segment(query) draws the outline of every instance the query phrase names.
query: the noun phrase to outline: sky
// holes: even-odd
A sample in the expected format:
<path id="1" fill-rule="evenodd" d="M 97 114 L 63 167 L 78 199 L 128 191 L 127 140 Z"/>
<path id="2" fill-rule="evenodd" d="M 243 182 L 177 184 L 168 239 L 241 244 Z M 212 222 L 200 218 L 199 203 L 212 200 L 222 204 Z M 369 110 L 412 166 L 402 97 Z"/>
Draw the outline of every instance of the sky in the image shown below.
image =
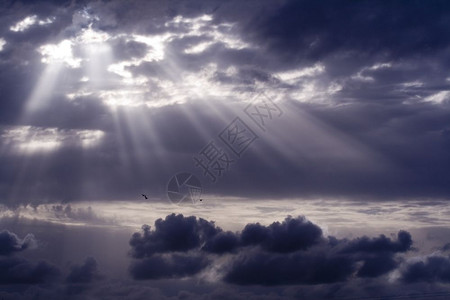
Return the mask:
<path id="1" fill-rule="evenodd" d="M 271 0 L 221 1 L 70 0 L 5 0 L 0 2 L 0 298 L 5 299 L 444 299 L 450 296 L 450 76 L 450 2 L 442 0 L 418 1 Z"/>

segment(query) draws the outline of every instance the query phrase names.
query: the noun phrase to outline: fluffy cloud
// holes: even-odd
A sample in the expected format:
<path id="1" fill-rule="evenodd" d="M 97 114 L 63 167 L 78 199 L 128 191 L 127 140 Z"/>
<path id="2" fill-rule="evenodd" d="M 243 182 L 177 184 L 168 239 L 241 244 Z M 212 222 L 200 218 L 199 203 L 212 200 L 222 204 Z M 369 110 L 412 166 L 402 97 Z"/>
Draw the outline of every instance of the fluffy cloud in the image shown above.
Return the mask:
<path id="1" fill-rule="evenodd" d="M 22 258 L 14 257 L 7 257 L 3 258 L 0 258 L 0 284 L 34 284 L 49 283 L 57 280 L 60 276 L 60 272 L 59 268 L 45 261 L 32 262 Z M 29 248 L 37 247 L 37 241 L 33 234 L 28 234 L 22 240 L 14 233 L 5 230 L 0 233 L 0 255 L 7 256 L 23 251 Z"/>
<path id="2" fill-rule="evenodd" d="M 288 217 L 282 222 L 275 222 L 267 226 L 257 223 L 247 224 L 240 233 L 225 232 L 213 223 L 200 218 L 172 214 L 163 219 L 155 220 L 155 229 L 151 230 L 150 226 L 144 224 L 142 232 L 134 233 L 130 241 L 131 249 L 130 253 L 134 260 L 129 271 L 135 279 L 155 279 L 176 277 L 190 277 L 208 271 L 208 266 L 218 269 L 225 282 L 241 285 L 260 285 L 317 284 L 343 282 L 356 278 L 374 278 L 382 276 L 399 267 L 402 258 L 396 254 L 411 251 L 412 241 L 410 233 L 403 231 L 399 232 L 395 241 L 383 235 L 371 238 L 365 236 L 349 240 L 323 236 L 321 228 L 302 217 Z M 219 267 L 220 257 L 225 257 L 227 265 Z"/>
<path id="3" fill-rule="evenodd" d="M 410 250 L 413 242 L 410 233 L 405 231 L 400 231 L 397 236 L 397 240 L 393 241 L 389 238 L 383 235 L 376 238 L 371 239 L 367 237 L 358 238 L 349 242 L 344 248 L 341 252 L 347 253 L 364 252 L 368 253 L 387 252 L 404 252 Z"/>
<path id="4" fill-rule="evenodd" d="M 11 254 L 23 251 L 29 248 L 37 247 L 37 242 L 33 234 L 27 234 L 22 240 L 15 234 L 6 230 L 0 232 L 0 255 L 11 255 Z"/>
<path id="5" fill-rule="evenodd" d="M 241 238 L 243 245 L 261 245 L 266 250 L 272 252 L 288 253 L 309 248 L 321 241 L 322 235 L 322 230 L 316 225 L 302 217 L 295 218 L 287 217 L 282 223 L 276 222 L 266 227 L 259 224 L 249 224 L 243 229 Z"/>
<path id="6" fill-rule="evenodd" d="M 101 279 L 101 275 L 99 274 L 97 261 L 92 257 L 88 257 L 82 265 L 76 265 L 72 266 L 70 272 L 65 280 L 69 283 L 90 283 L 97 279 Z"/>
<path id="7" fill-rule="evenodd" d="M 408 283 L 427 282 L 433 282 L 450 283 L 450 257 L 446 256 L 428 256 L 421 261 L 411 262 L 406 265 L 403 269 L 401 273 L 401 277 L 403 281 Z"/>
<path id="8" fill-rule="evenodd" d="M 242 285 L 253 284 L 269 285 L 290 284 L 312 284 L 341 282 L 351 279 L 354 274 L 358 277 L 367 277 L 374 278 L 386 274 L 399 266 L 400 261 L 395 257 L 395 253 L 409 251 L 412 243 L 411 236 L 408 232 L 400 231 L 397 240 L 393 241 L 383 235 L 371 239 L 367 237 L 358 238 L 353 240 L 339 240 L 334 237 L 325 238 L 320 236 L 322 242 L 309 249 L 301 248 L 286 254 L 272 253 L 258 250 L 244 251 L 234 260 L 231 268 L 225 276 L 225 281 Z M 283 241 L 288 244 L 293 239 L 287 238 Z M 304 227 L 301 231 L 307 232 Z"/>
<path id="9" fill-rule="evenodd" d="M 130 245 L 132 248 L 131 255 L 135 258 L 149 257 L 156 253 L 177 252 L 186 252 L 190 250 L 198 248 L 207 240 L 222 230 L 216 227 L 213 223 L 200 218 L 200 220 L 193 216 L 187 217 L 180 215 L 171 214 L 164 219 L 159 219 L 155 221 L 155 230 L 151 231 L 151 227 L 147 225 L 142 226 L 142 233 L 134 233 L 130 241 Z"/>

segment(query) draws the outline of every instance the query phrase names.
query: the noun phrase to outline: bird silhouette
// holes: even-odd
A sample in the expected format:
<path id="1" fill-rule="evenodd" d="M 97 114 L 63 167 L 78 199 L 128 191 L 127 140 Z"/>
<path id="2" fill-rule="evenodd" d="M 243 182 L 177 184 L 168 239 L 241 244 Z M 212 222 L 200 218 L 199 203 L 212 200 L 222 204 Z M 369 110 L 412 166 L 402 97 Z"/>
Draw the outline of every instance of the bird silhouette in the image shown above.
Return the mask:
<path id="1" fill-rule="evenodd" d="M 141 195 L 146 199 L 148 199 L 148 197 L 144 194 Z"/>

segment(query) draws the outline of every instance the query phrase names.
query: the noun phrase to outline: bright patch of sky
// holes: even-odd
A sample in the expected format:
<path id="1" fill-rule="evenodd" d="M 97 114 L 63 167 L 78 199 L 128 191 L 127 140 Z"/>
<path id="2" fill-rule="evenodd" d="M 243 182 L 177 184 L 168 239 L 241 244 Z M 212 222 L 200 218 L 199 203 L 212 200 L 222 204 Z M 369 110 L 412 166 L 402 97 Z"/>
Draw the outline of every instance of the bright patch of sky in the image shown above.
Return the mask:
<path id="1" fill-rule="evenodd" d="M 448 91 L 440 91 L 425 98 L 424 101 L 426 102 L 430 102 L 436 104 L 441 104 L 445 101 L 450 99 L 450 92 Z"/>
<path id="2" fill-rule="evenodd" d="M 376 70 L 391 68 L 393 64 L 389 63 L 378 63 L 369 67 L 365 67 L 358 72 L 357 74 L 352 76 L 351 78 L 355 80 L 370 82 L 373 82 L 375 79 L 371 76 L 363 74 L 367 71 L 378 71 Z"/>
<path id="3" fill-rule="evenodd" d="M 70 129 L 66 130 L 55 128 L 48 128 L 29 126 L 12 126 L 12 127 L 5 129 L 0 136 L 4 144 L 10 149 L 23 153 L 48 152 L 56 150 L 64 145 L 73 144 L 77 144 L 83 147 L 90 147 L 96 145 L 105 134 L 99 130 L 78 130 Z"/>
<path id="4" fill-rule="evenodd" d="M 6 41 L 2 38 L 0 38 L 0 50 L 1 52 L 6 44 Z"/>
<path id="5" fill-rule="evenodd" d="M 72 48 L 73 46 L 73 42 L 66 39 L 57 44 L 47 44 L 40 47 L 38 51 L 42 54 L 42 62 L 47 64 L 64 63 L 72 68 L 78 68 L 81 63 L 81 59 L 74 57 Z"/>
<path id="6" fill-rule="evenodd" d="M 14 25 L 10 27 L 10 30 L 14 32 L 22 32 L 27 30 L 33 26 L 34 25 L 41 25 L 39 26 L 50 24 L 56 19 L 52 18 L 40 19 L 35 15 L 31 15 L 18 22 Z"/>
<path id="7" fill-rule="evenodd" d="M 43 45 L 38 50 L 42 56 L 42 62 L 50 65 L 55 64 L 64 64 L 71 68 L 81 68 L 86 71 L 79 80 L 82 84 L 75 90 L 68 90 L 65 95 L 72 100 L 78 97 L 90 96 L 97 97 L 104 103 L 112 108 L 119 106 L 137 107 L 139 106 L 158 107 L 186 102 L 193 99 L 210 98 L 229 98 L 239 86 L 235 85 L 223 84 L 216 79 L 217 72 L 221 72 L 231 77 L 239 75 L 236 67 L 231 67 L 221 71 L 216 63 L 211 63 L 194 72 L 184 69 L 167 56 L 166 49 L 168 45 L 174 41 L 189 37 L 202 37 L 197 43 L 190 43 L 176 50 L 183 54 L 196 55 L 206 51 L 213 44 L 222 44 L 225 48 L 238 50 L 253 47 L 238 37 L 235 31 L 234 25 L 230 23 L 215 24 L 211 15 L 205 15 L 195 18 L 189 18 L 178 16 L 165 23 L 167 31 L 161 34 L 149 35 L 123 33 L 113 36 L 92 27 L 92 20 L 96 20 L 95 16 L 88 16 L 83 12 L 84 27 L 72 38 L 63 40 L 58 43 Z M 274 75 L 289 84 L 295 85 L 299 87 L 290 92 L 290 96 L 300 101 L 308 101 L 313 98 L 317 99 L 326 97 L 340 90 L 341 86 L 337 82 L 327 86 L 324 90 L 317 81 L 317 77 L 325 72 L 325 68 L 323 64 L 318 63 L 309 67 L 296 70 L 281 72 Z M 147 52 L 140 57 L 135 57 L 124 60 L 115 59 L 110 44 L 120 38 L 128 42 L 132 41 L 147 45 Z M 134 74 L 133 70 L 145 63 L 156 63 L 170 77 L 164 78 L 142 74 Z M 76 55 L 75 49 L 84 50 Z M 381 64 L 372 68 L 387 67 Z M 108 83 L 114 82 L 114 89 Z M 101 68 L 106 71 L 100 74 Z M 91 23 L 85 25 L 91 19 Z"/>

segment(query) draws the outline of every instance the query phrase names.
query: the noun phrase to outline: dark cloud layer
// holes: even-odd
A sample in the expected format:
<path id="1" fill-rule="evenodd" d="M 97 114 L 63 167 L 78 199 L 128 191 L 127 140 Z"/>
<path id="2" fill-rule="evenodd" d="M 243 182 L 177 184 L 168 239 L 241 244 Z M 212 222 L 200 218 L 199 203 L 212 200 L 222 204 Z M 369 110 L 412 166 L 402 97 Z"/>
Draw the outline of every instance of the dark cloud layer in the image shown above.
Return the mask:
<path id="1" fill-rule="evenodd" d="M 445 256 L 430 256 L 421 261 L 413 262 L 407 265 L 402 271 L 402 279 L 406 282 L 410 283 L 423 282 L 433 282 L 450 283 L 450 258 Z"/>
<path id="2" fill-rule="evenodd" d="M 400 231 L 397 236 L 397 241 L 393 241 L 382 234 L 380 237 L 371 239 L 367 237 L 358 238 L 354 240 L 349 242 L 344 248 L 342 252 L 346 253 L 367 252 L 365 253 L 388 252 L 404 252 L 410 250 L 413 242 L 411 236 L 408 232 L 404 231 Z"/>
<path id="3" fill-rule="evenodd" d="M 137 234 L 133 235 L 130 256 L 137 253 L 134 248 L 147 243 L 148 252 L 140 250 L 141 256 L 133 256 L 128 269 L 131 279 L 116 279 L 100 274 L 97 260 L 91 256 L 78 264 L 70 264 L 66 269 L 41 260 L 28 260 L 18 257 L 6 257 L 1 259 L 1 282 L 0 295 L 8 299 L 32 299 L 38 295 L 54 299 L 91 298 L 114 299 L 118 297 L 133 299 L 170 299 L 176 296 L 185 299 L 205 299 L 217 297 L 240 299 L 293 299 L 300 296 L 304 299 L 324 299 L 352 295 L 401 295 L 406 291 L 416 294 L 420 287 L 427 285 L 426 291 L 442 290 L 441 295 L 445 295 L 445 289 L 438 289 L 439 285 L 448 282 L 448 256 L 434 255 L 427 257 L 413 257 L 411 235 L 405 231 L 399 231 L 396 238 L 382 235 L 375 237 L 364 236 L 348 239 L 341 239 L 331 236 L 324 236 L 320 227 L 303 217 L 288 217 L 282 221 L 264 225 L 253 223 L 248 224 L 239 232 L 223 231 L 212 222 L 199 218 L 173 214 L 154 222 L 159 226 L 144 226 L 137 243 Z M 279 247 L 267 248 L 267 241 L 285 237 L 287 233 L 294 246 L 281 251 Z M 168 243 L 167 238 L 177 230 L 190 237 L 175 244 Z M 66 229 L 66 239 L 73 239 L 74 235 L 79 236 L 80 232 Z M 256 231 L 248 231 L 248 228 L 259 228 L 261 232 L 270 232 L 270 235 L 262 235 Z M 399 275 L 398 280 L 390 278 L 392 270 Z M 315 236 L 306 243 L 304 237 Z M 437 292 L 423 296 L 426 300 Z M 193 245 L 192 240 L 200 242 Z"/>
<path id="4" fill-rule="evenodd" d="M 44 261 L 37 262 L 36 264 L 20 258 L 4 258 L 0 260 L 0 284 L 31 284 L 50 283 L 55 281 L 60 275 L 60 270 L 55 266 Z"/>
<path id="5" fill-rule="evenodd" d="M 261 245 L 266 250 L 272 252 L 288 253 L 300 250 L 304 250 L 319 242 L 322 237 L 322 230 L 316 225 L 301 217 L 295 218 L 296 219 L 289 217 L 281 223 L 277 222 L 266 227 L 259 224 L 249 224 L 243 229 L 241 238 L 243 245 Z"/>
<path id="6" fill-rule="evenodd" d="M 82 265 L 76 265 L 72 266 L 69 274 L 65 280 L 69 283 L 90 283 L 96 280 L 101 278 L 101 275 L 99 274 L 97 261 L 92 257 L 88 257 Z"/>
<path id="7" fill-rule="evenodd" d="M 34 235 L 30 234 L 26 235 L 22 240 L 15 234 L 6 230 L 0 232 L 0 255 L 10 255 L 14 253 L 20 252 L 32 247 L 36 246 L 37 242 Z"/>
<path id="8" fill-rule="evenodd" d="M 200 218 L 199 220 L 193 216 L 185 218 L 183 215 L 170 214 L 164 219 L 159 219 L 155 221 L 155 230 L 151 232 L 151 227 L 147 225 L 142 226 L 142 233 L 136 232 L 130 240 L 130 245 L 132 249 L 131 255 L 135 258 L 149 257 L 156 253 L 175 252 L 186 252 L 193 249 L 198 248 L 207 240 L 222 230 L 216 227 L 213 223 Z"/>
<path id="9" fill-rule="evenodd" d="M 172 214 L 163 219 L 156 220 L 153 232 L 148 225 L 144 225 L 141 233 L 134 233 L 130 241 L 131 256 L 135 259 L 129 269 L 135 279 L 155 279 L 175 277 L 190 277 L 203 271 L 220 257 L 226 255 L 228 263 L 222 271 L 225 282 L 241 285 L 260 285 L 319 284 L 349 281 L 355 273 L 358 278 L 374 278 L 382 276 L 399 267 L 401 260 L 397 254 L 409 251 L 413 243 L 410 233 L 403 231 L 399 232 L 395 241 L 383 235 L 374 238 L 364 237 L 349 240 L 323 236 L 321 228 L 302 217 L 288 217 L 282 222 L 275 222 L 267 226 L 258 223 L 247 224 L 241 232 L 235 233 L 223 231 L 213 223 L 200 218 Z"/>
<path id="10" fill-rule="evenodd" d="M 209 262 L 205 257 L 173 254 L 167 257 L 159 255 L 155 255 L 137 262 L 134 262 L 130 267 L 130 273 L 134 279 L 151 279 L 174 278 L 180 278 L 194 276 L 208 266 Z"/>
<path id="11" fill-rule="evenodd" d="M 302 1 L 287 1 L 285 5 L 265 18 L 255 24 L 255 31 L 261 43 L 265 43 L 271 48 L 290 59 L 308 59 L 314 61 L 328 56 L 346 52 L 352 55 L 365 57 L 378 56 L 383 57 L 401 58 L 412 55 L 431 54 L 449 47 L 448 31 L 450 20 L 444 11 L 450 7 L 447 1 L 431 1 L 426 4 L 419 1 L 404 1 L 384 2 L 362 1 L 327 1 L 326 4 L 311 0 Z"/>
<path id="12" fill-rule="evenodd" d="M 345 280 L 355 271 L 354 263 L 350 258 L 343 255 L 339 256 L 331 256 L 321 253 L 297 253 L 289 255 L 270 254 L 261 252 L 251 253 L 238 258 L 233 263 L 232 269 L 228 272 L 224 278 L 226 282 L 242 285 L 256 284 L 262 285 L 308 284 L 331 283 Z"/>

